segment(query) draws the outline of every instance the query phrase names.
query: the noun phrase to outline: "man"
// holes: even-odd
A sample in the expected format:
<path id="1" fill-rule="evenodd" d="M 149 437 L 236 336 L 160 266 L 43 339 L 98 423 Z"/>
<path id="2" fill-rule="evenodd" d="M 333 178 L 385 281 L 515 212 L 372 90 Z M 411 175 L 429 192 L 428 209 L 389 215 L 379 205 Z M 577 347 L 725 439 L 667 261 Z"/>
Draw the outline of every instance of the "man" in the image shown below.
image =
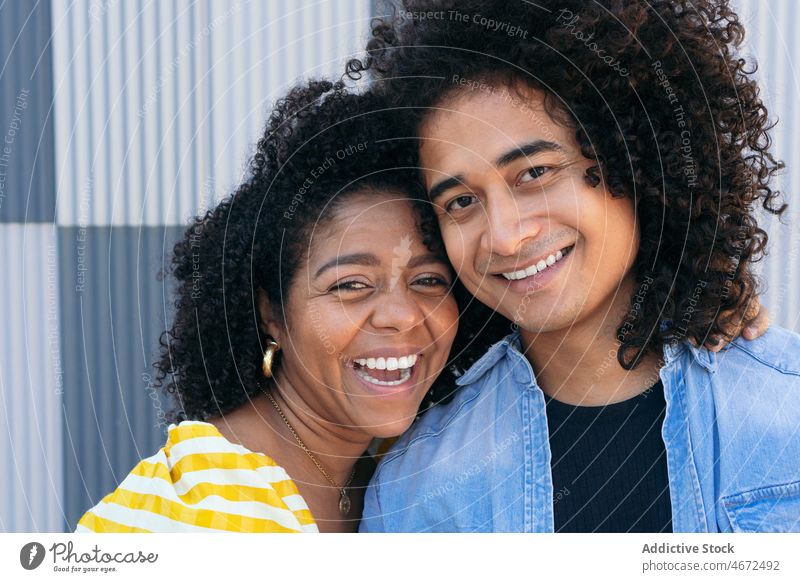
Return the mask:
<path id="1" fill-rule="evenodd" d="M 742 320 L 757 291 L 751 264 L 763 253 L 767 235 L 756 224 L 755 205 L 777 214 L 783 210 L 769 180 L 783 166 L 769 154 L 768 121 L 755 84 L 733 52 L 744 30 L 725 2 L 610 3 L 605 7 L 583 3 L 429 2 L 405 2 L 394 23 L 375 27 L 367 64 L 380 88 L 394 99 L 420 139 L 420 167 L 450 258 L 468 292 L 519 328 L 494 346 L 460 377 L 452 402 L 429 410 L 380 463 L 366 498 L 361 531 L 798 531 L 800 520 L 800 337 L 776 327 L 751 344 L 740 339 L 722 349 L 706 346 L 734 320 Z"/>

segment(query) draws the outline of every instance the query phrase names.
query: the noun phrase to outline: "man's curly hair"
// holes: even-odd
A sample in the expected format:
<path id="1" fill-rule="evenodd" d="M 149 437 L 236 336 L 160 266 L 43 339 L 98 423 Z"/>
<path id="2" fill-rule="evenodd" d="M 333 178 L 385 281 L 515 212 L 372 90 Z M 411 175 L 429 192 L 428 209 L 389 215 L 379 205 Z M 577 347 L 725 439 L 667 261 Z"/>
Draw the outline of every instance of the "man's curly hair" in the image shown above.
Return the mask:
<path id="1" fill-rule="evenodd" d="M 356 193 L 387 192 L 411 198 L 420 216 L 420 226 L 428 225 L 424 240 L 430 249 L 445 256 L 437 230 L 431 228 L 430 205 L 419 201 L 426 197 L 412 164 L 415 144 L 391 138 L 394 122 L 382 99 L 370 93 L 356 94 L 346 91 L 341 83 L 318 81 L 292 89 L 276 106 L 259 141 L 245 181 L 213 209 L 193 219 L 175 248 L 169 271 L 177 283 L 174 319 L 170 329 L 161 336 L 161 356 L 156 365 L 158 383 L 178 400 L 169 420 L 201 419 L 224 414 L 240 406 L 257 393 L 262 380 L 261 363 L 266 338 L 262 330 L 257 305 L 257 291 L 263 288 L 278 317 L 296 274 L 306 257 L 312 232 L 333 220 L 337 209 Z"/>
<path id="2" fill-rule="evenodd" d="M 784 165 L 770 154 L 770 122 L 750 65 L 736 53 L 746 31 L 727 1 L 689 0 L 524 1 L 520 0 L 404 0 L 393 16 L 375 22 L 365 58 L 351 61 L 346 69 L 351 79 L 367 74 L 396 107 L 403 107 L 414 132 L 431 109 L 465 88 L 461 83 L 516 86 L 521 83 L 544 93 L 546 109 L 555 121 L 571 127 L 584 156 L 596 162 L 584 176 L 592 186 L 603 185 L 614 196 L 630 196 L 635 200 L 642 241 L 634 267 L 638 286 L 628 315 L 618 326 L 619 363 L 630 369 L 648 352 L 659 350 L 666 343 L 684 339 L 715 344 L 715 337 L 726 337 L 731 323 L 740 321 L 759 290 L 752 266 L 764 253 L 768 235 L 755 220 L 757 211 L 781 214 L 785 207 L 770 180 Z M 462 321 L 462 333 L 471 333 L 472 318 Z M 502 333 L 509 323 L 500 321 L 494 333 Z"/>

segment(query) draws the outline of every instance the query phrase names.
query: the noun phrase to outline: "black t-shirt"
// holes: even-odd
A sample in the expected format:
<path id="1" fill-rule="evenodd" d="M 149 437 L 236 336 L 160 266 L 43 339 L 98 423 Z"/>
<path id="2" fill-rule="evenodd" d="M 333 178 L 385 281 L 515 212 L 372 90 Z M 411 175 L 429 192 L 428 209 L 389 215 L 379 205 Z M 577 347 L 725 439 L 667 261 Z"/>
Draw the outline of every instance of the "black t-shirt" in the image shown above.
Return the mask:
<path id="1" fill-rule="evenodd" d="M 666 455 L 661 433 L 665 410 L 663 387 L 661 381 L 640 395 L 622 402 L 598 407 L 573 406 L 546 397 L 546 407 L 552 457 L 551 463 L 554 491 L 554 523 L 556 532 L 672 532 L 672 526 Z"/>

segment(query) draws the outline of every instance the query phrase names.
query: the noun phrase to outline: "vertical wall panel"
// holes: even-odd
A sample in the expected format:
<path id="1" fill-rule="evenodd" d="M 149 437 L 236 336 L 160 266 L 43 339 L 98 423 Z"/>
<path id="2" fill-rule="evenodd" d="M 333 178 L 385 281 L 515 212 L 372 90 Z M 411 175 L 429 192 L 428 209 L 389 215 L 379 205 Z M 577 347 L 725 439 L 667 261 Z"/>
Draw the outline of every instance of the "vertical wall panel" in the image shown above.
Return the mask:
<path id="1" fill-rule="evenodd" d="M 184 230 L 180 227 L 90 227 L 61 227 L 59 232 L 64 380 L 64 435 L 65 527 L 73 530 L 81 514 L 114 488 L 141 458 L 149 456 L 163 444 L 166 426 L 163 416 L 169 405 L 152 386 L 153 371 L 152 364 L 157 355 L 158 339 L 169 313 L 170 292 L 156 277 L 172 247 Z"/>
<path id="2" fill-rule="evenodd" d="M 769 255 L 760 267 L 762 279 L 767 287 L 762 300 L 770 309 L 775 323 L 800 332 L 800 112 L 797 107 L 800 96 L 800 42 L 796 30 L 800 20 L 800 4 L 793 0 L 737 0 L 747 27 L 745 53 L 755 58 L 759 67 L 758 74 L 763 94 L 772 118 L 780 121 L 773 131 L 776 157 L 785 161 L 787 169 L 776 183 L 784 194 L 789 209 L 782 222 L 770 216 L 765 216 L 763 223 L 769 234 Z"/>
<path id="3" fill-rule="evenodd" d="M 34 2 L 0 2 L 0 222 L 53 221 L 55 201 L 52 166 L 53 158 L 52 119 L 49 115 L 52 102 L 52 80 L 50 40 L 50 1 Z"/>
<path id="4" fill-rule="evenodd" d="M 61 368 L 58 261 L 54 225 L 0 224 L 0 261 L 4 272 L 3 283 L 0 287 L 0 310 L 3 320 L 3 332 L 0 336 L 0 492 L 0 532 L 29 531 L 61 531 L 63 516 L 61 501 L 63 477 L 61 447 L 61 394 L 64 384 Z"/>
<path id="5" fill-rule="evenodd" d="M 180 224 L 204 202 L 205 184 L 214 184 L 218 196 L 239 182 L 252 144 L 256 141 L 271 105 L 289 83 L 301 78 L 342 74 L 344 60 L 361 46 L 369 18 L 369 0 L 294 2 L 289 0 L 213 2 L 178 1 L 105 2 L 80 0 L 54 3 L 55 98 L 57 103 L 56 145 L 59 224 L 75 226 L 82 221 L 75 194 L 92 185 L 93 198 L 86 209 L 90 225 Z"/>

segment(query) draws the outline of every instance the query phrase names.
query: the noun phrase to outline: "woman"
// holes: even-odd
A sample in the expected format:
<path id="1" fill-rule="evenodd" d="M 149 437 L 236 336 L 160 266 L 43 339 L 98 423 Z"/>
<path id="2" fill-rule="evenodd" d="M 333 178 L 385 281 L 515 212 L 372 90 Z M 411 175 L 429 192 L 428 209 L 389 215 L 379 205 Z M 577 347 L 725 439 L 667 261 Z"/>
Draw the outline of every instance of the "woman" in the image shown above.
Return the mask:
<path id="1" fill-rule="evenodd" d="M 194 222 L 174 249 L 173 270 L 179 284 L 174 324 L 162 342 L 159 376 L 179 405 L 164 448 L 137 465 L 120 486 L 82 517 L 76 531 L 115 532 L 156 531 L 355 532 L 373 464 L 365 452 L 373 439 L 399 435 L 410 426 L 426 393 L 444 368 L 457 330 L 458 308 L 451 292 L 453 273 L 435 237 L 422 235 L 425 207 L 414 203 L 414 170 L 395 169 L 408 154 L 402 141 L 387 141 L 390 122 L 374 97 L 350 95 L 330 83 L 320 82 L 293 90 L 276 108 L 259 143 L 248 180 L 231 197 Z"/>

